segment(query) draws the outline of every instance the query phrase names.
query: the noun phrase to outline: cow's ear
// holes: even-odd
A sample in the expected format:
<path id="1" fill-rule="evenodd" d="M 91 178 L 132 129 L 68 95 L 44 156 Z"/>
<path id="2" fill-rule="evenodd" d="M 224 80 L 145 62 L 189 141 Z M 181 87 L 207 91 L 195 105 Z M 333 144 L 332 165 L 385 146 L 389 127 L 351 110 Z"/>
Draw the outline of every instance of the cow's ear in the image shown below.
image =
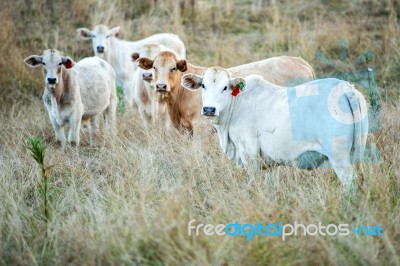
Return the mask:
<path id="1" fill-rule="evenodd" d="M 79 35 L 80 38 L 87 40 L 87 39 L 91 39 L 92 37 L 92 33 L 89 29 L 85 28 L 81 28 L 77 29 L 77 31 Z"/>
<path id="2" fill-rule="evenodd" d="M 140 56 L 140 54 L 136 52 L 135 52 L 131 54 L 131 58 L 133 62 L 134 61 L 135 62 Z"/>
<path id="3" fill-rule="evenodd" d="M 75 62 L 69 57 L 62 57 L 62 64 L 66 67 L 64 68 L 68 69 L 72 68 L 75 64 Z"/>
<path id="4" fill-rule="evenodd" d="M 120 27 L 118 26 L 113 28 L 110 30 L 110 35 L 115 37 L 118 38 L 120 34 Z"/>
<path id="5" fill-rule="evenodd" d="M 43 57 L 41 56 L 36 55 L 32 55 L 24 59 L 24 62 L 30 67 L 34 68 L 39 66 L 43 63 L 42 62 Z"/>
<path id="6" fill-rule="evenodd" d="M 182 72 L 186 72 L 187 70 L 187 61 L 183 59 L 183 60 L 178 61 L 176 65 L 177 65 L 177 69 Z"/>
<path id="7" fill-rule="evenodd" d="M 200 88 L 202 84 L 203 77 L 195 74 L 186 74 L 182 76 L 181 81 L 181 86 L 182 86 L 187 89 L 192 91 L 196 90 Z"/>
<path id="8" fill-rule="evenodd" d="M 137 59 L 137 61 L 136 61 L 139 67 L 146 70 L 151 69 L 153 67 L 153 63 L 154 61 L 148 58 L 144 57 Z"/>
<path id="9" fill-rule="evenodd" d="M 231 95 L 234 96 L 236 96 L 242 92 L 246 90 L 246 81 L 242 78 L 233 78 L 235 79 L 231 79 L 229 86 L 231 91 Z"/>

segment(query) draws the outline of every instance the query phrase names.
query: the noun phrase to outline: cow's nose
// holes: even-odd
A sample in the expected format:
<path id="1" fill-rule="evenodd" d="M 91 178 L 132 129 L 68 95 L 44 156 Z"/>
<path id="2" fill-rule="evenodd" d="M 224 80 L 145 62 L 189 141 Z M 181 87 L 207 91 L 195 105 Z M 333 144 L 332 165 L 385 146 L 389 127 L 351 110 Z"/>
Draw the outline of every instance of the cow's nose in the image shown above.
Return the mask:
<path id="1" fill-rule="evenodd" d="M 206 116 L 215 116 L 216 108 L 214 107 L 203 107 L 203 115 Z"/>
<path id="2" fill-rule="evenodd" d="M 47 78 L 49 84 L 55 84 L 56 82 L 56 78 Z"/>
<path id="3" fill-rule="evenodd" d="M 97 46 L 96 48 L 98 53 L 104 53 L 104 46 Z"/>
<path id="4" fill-rule="evenodd" d="M 143 73 L 142 77 L 144 81 L 145 80 L 152 80 L 152 73 Z"/>
<path id="5" fill-rule="evenodd" d="M 156 90 L 159 91 L 163 92 L 164 90 L 164 93 L 167 89 L 167 85 L 165 84 L 156 84 Z"/>

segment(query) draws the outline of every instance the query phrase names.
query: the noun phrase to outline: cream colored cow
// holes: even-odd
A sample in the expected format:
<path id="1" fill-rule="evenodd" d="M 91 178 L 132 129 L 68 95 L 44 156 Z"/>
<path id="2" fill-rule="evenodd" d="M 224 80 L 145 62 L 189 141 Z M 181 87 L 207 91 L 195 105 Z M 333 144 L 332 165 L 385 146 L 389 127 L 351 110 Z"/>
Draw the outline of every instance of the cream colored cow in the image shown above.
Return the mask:
<path id="1" fill-rule="evenodd" d="M 80 141 L 79 132 L 82 120 L 86 121 L 90 120 L 89 128 L 90 132 L 90 144 L 93 145 L 97 116 L 104 114 L 105 118 L 105 126 L 111 135 L 115 135 L 116 111 L 117 101 L 115 83 L 116 76 L 112 66 L 102 59 L 97 57 L 92 57 L 86 58 L 76 63 L 69 57 L 64 56 L 57 50 L 52 49 L 43 51 L 43 55 L 31 55 L 24 60 L 27 65 L 33 68 L 43 66 L 45 86 L 43 97 L 44 103 L 48 111 L 49 117 L 53 127 L 57 141 L 64 147 L 66 142 L 64 127 L 69 122 L 69 129 L 68 140 L 71 144 L 79 146 Z"/>

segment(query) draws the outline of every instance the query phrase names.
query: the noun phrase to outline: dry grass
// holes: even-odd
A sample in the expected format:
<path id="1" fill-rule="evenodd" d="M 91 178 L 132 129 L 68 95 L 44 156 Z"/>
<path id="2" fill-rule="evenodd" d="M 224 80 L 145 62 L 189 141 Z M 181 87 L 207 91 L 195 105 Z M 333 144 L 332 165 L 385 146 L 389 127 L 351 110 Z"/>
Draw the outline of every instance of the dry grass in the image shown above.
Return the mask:
<path id="1" fill-rule="evenodd" d="M 369 1 L 283 1 L 274 5 L 265 1 L 196 1 L 192 11 L 191 1 L 94 1 L 53 1 L 8 0 L 0 2 L 0 50 L 2 57 L 0 61 L 1 98 L 0 107 L 0 264 L 10 265 L 61 264 L 87 265 L 106 264 L 180 265 L 184 264 L 207 265 L 293 265 L 316 264 L 339 265 L 400 265 L 400 154 L 398 133 L 400 129 L 398 97 L 399 55 L 398 26 L 399 2 Z M 187 43 L 189 60 L 195 64 L 231 66 L 281 54 L 300 55 L 313 65 L 319 76 L 338 70 L 327 66 L 315 58 L 316 51 L 322 51 L 344 71 L 359 69 L 366 66 L 353 67 L 352 63 L 369 47 L 375 54 L 371 63 L 377 73 L 380 91 L 384 102 L 382 111 L 383 129 L 370 137 L 380 150 L 384 161 L 379 165 L 365 165 L 358 170 L 360 191 L 356 200 L 343 196 L 340 185 L 331 169 L 304 171 L 287 167 L 275 168 L 251 177 L 231 163 L 220 150 L 216 137 L 210 134 L 210 126 L 204 121 L 198 126 L 193 141 L 178 135 L 169 136 L 160 130 L 145 132 L 136 113 L 120 114 L 118 138 L 110 140 L 108 146 L 88 147 L 88 136 L 83 134 L 83 146 L 78 150 L 71 148 L 62 151 L 56 147 L 51 127 L 41 100 L 42 76 L 40 72 L 27 69 L 23 64 L 23 58 L 49 47 L 57 48 L 77 59 L 91 54 L 89 43 L 77 40 L 75 29 L 82 26 L 89 27 L 100 22 L 122 26 L 124 39 L 137 39 L 156 32 L 169 31 L 179 34 Z M 242 237 L 188 237 L 187 224 L 191 218 L 203 223 L 255 222 L 314 223 L 347 223 L 352 226 L 380 224 L 384 229 L 384 237 L 351 236 L 347 237 L 292 237 L 286 242 L 276 238 L 258 236 L 249 242 Z M 51 217 L 46 227 L 43 217 L 43 203 L 39 191 L 39 171 L 25 146 L 29 136 L 42 136 L 48 146 L 45 163 L 49 167 Z M 345 36 L 349 43 L 346 62 L 340 62 L 339 39 Z"/>

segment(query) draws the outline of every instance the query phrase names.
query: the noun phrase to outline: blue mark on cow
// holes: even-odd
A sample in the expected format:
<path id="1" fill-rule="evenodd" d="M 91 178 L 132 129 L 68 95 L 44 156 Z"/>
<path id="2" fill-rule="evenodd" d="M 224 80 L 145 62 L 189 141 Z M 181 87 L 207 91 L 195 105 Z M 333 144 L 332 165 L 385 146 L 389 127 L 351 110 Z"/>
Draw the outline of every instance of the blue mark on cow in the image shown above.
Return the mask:
<path id="1" fill-rule="evenodd" d="M 333 61 L 326 57 L 324 53 L 318 50 L 315 55 L 318 61 L 333 68 L 334 72 L 318 78 L 335 78 L 351 82 L 353 84 L 358 84 L 368 97 L 368 114 L 369 132 L 377 132 L 382 129 L 381 112 L 381 107 L 380 100 L 376 78 L 375 71 L 368 66 L 373 56 L 373 53 L 369 48 L 355 60 L 353 64 L 355 67 L 359 66 L 363 63 L 367 63 L 367 69 L 348 72 L 341 72 L 338 66 Z M 365 163 L 381 163 L 381 155 L 375 144 L 367 144 L 363 161 Z M 300 124 L 311 126 L 313 122 L 302 115 L 296 114 L 296 107 L 290 107 L 291 114 L 293 118 L 292 121 L 296 127 Z M 347 39 L 343 38 L 339 41 L 340 59 L 341 63 L 346 63 L 348 56 L 348 43 Z M 333 121 L 326 116 L 324 121 L 314 122 L 316 127 L 319 129 L 325 127 L 321 132 L 326 131 L 326 126 L 330 124 L 326 121 Z M 339 105 L 342 111 L 346 113 L 350 111 L 350 109 L 344 105 L 346 97 L 351 95 L 342 95 L 339 101 Z M 301 133 L 296 133 L 297 140 L 308 140 L 311 138 L 307 134 Z M 291 87 L 294 84 L 301 84 L 302 78 L 298 79 L 294 79 L 287 82 L 287 87 Z M 289 103 L 294 103 L 294 99 L 295 94 L 291 93 L 289 97 Z M 320 100 L 323 95 L 314 95 L 310 96 L 302 96 L 305 97 L 315 97 Z M 324 137 L 325 144 L 331 145 L 331 141 L 327 140 Z M 330 86 L 328 84 L 321 86 L 323 87 Z M 340 125 L 336 125 L 333 127 L 337 128 Z M 304 97 L 303 102 L 307 102 Z M 328 115 L 324 111 L 323 115 Z M 318 126 L 317 126 L 319 122 L 323 122 Z M 308 158 L 309 156 L 302 156 Z M 322 115 L 317 116 L 321 117 Z"/>
<path id="2" fill-rule="evenodd" d="M 352 110 L 357 110 L 359 105 L 359 101 L 353 99 L 354 91 L 345 91 L 335 101 L 331 93 L 333 89 L 340 90 L 340 85 L 343 81 L 333 78 L 328 78 L 323 81 L 319 80 L 308 82 L 304 90 L 299 90 L 298 87 L 291 87 L 287 89 L 293 141 L 318 141 L 322 144 L 323 150 L 314 151 L 331 158 L 334 156 L 334 142 L 335 137 L 340 137 L 346 140 L 348 155 L 353 146 L 354 136 L 361 134 L 367 134 L 368 124 L 368 120 L 366 115 L 359 122 L 351 123 L 344 121 L 339 121 L 331 112 L 328 106 L 333 106 L 336 111 L 343 113 L 353 119 Z M 298 160 L 299 167 L 304 168 L 313 168 L 321 166 L 323 158 L 319 155 L 312 153 L 305 153 Z M 307 90 L 312 90 L 312 93 L 307 93 Z M 301 92 L 306 92 L 303 96 Z M 350 160 L 354 158 L 346 158 Z"/>

